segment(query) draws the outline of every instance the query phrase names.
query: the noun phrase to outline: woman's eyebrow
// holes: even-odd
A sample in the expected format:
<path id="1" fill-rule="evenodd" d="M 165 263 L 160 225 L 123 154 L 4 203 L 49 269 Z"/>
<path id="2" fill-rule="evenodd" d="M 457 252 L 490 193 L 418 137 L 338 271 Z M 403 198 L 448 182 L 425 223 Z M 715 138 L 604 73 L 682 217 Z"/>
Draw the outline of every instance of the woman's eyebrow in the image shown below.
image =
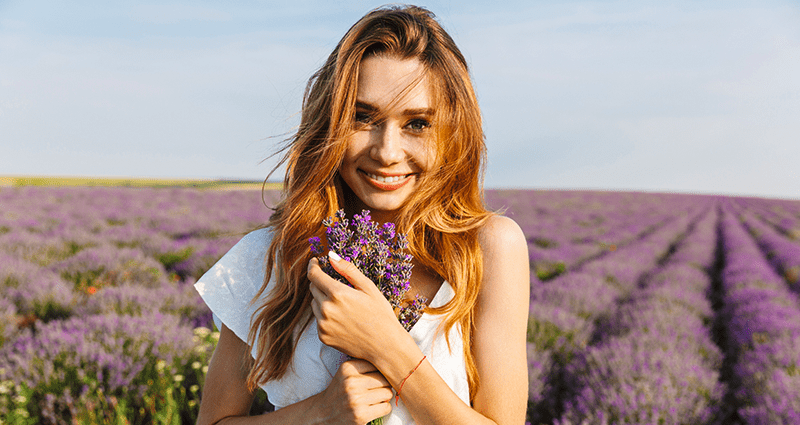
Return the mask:
<path id="1" fill-rule="evenodd" d="M 402 115 L 407 116 L 430 116 L 434 114 L 434 108 L 411 108 L 402 111 Z M 360 101 L 356 101 L 356 108 L 364 111 L 371 112 L 378 112 L 379 108 L 373 105 L 366 102 Z"/>
<path id="2" fill-rule="evenodd" d="M 357 109 L 365 110 L 370 112 L 374 112 L 378 111 L 378 108 L 368 103 L 361 101 L 356 101 L 356 105 L 355 105 Z"/>

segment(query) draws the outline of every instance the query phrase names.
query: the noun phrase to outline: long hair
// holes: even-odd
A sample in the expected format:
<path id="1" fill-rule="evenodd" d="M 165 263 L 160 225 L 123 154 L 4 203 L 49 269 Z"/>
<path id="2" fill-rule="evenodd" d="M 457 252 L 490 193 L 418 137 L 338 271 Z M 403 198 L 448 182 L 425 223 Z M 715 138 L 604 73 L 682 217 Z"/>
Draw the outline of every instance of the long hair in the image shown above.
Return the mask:
<path id="1" fill-rule="evenodd" d="M 310 79 L 305 91 L 299 128 L 283 149 L 285 153 L 276 169 L 283 163 L 287 166 L 282 197 L 267 225 L 274 233 L 268 250 L 264 283 L 254 301 L 260 298 L 275 273 L 275 286 L 254 314 L 247 342 L 258 350 L 247 380 L 251 389 L 270 380 L 282 377 L 289 367 L 299 335 L 311 321 L 310 305 L 311 295 L 305 269 L 311 257 L 308 238 L 323 234 L 322 220 L 346 205 L 351 194 L 338 173 L 350 136 L 355 130 L 354 118 L 359 67 L 365 56 L 378 55 L 419 60 L 429 78 L 434 112 L 431 137 L 436 155 L 435 165 L 421 174 L 417 190 L 399 210 L 397 230 L 408 235 L 409 252 L 424 265 L 449 282 L 455 292 L 454 298 L 441 308 L 427 308 L 430 313 L 445 314 L 444 335 L 457 323 L 461 327 L 471 398 L 477 392 L 478 380 L 471 342 L 474 331 L 474 309 L 482 278 L 483 262 L 477 231 L 492 214 L 485 207 L 483 199 L 483 181 L 486 153 L 480 113 L 465 58 L 431 12 L 416 6 L 388 6 L 373 10 L 352 26 L 321 67 Z"/>

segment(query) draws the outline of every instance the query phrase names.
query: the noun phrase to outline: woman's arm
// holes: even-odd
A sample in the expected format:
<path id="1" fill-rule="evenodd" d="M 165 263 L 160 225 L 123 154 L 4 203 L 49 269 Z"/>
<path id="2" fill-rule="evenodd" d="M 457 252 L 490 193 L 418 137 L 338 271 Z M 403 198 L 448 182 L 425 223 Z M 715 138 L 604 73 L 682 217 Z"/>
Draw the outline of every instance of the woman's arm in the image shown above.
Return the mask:
<path id="1" fill-rule="evenodd" d="M 500 424 L 523 424 L 525 420 L 528 395 L 528 385 L 526 335 L 530 295 L 530 269 L 526 238 L 519 226 L 511 218 L 496 216 L 481 231 L 481 243 L 484 253 L 483 283 L 478 298 L 473 351 L 481 384 L 474 398 L 473 407 Z"/>
<path id="2" fill-rule="evenodd" d="M 396 390 L 403 384 L 400 397 L 418 424 L 464 423 L 469 424 L 520 424 L 524 422 L 527 397 L 527 368 L 525 342 L 529 293 L 529 268 L 525 236 L 514 221 L 504 217 L 494 217 L 482 228 L 480 240 L 484 256 L 483 286 L 478 299 L 473 350 L 481 382 L 472 407 L 468 406 L 455 394 L 427 361 L 423 361 L 413 374 L 409 374 L 424 356 L 413 340 L 395 318 L 388 303 L 373 284 L 351 264 L 343 261 L 331 261 L 334 266 L 355 288 L 343 285 L 324 274 L 313 258 L 308 270 L 314 296 L 312 304 L 322 342 L 358 358 L 364 358 L 377 367 Z"/>
<path id="3" fill-rule="evenodd" d="M 360 360 L 349 361 L 342 364 L 328 387 L 321 393 L 271 413 L 252 417 L 247 416 L 255 395 L 247 389 L 246 381 L 251 361 L 249 346 L 223 324 L 220 337 L 211 360 L 203 390 L 197 425 L 211 424 L 230 425 L 243 424 L 363 424 L 373 419 L 388 414 L 392 408 L 388 404 L 392 394 L 389 384 L 370 363 Z"/>

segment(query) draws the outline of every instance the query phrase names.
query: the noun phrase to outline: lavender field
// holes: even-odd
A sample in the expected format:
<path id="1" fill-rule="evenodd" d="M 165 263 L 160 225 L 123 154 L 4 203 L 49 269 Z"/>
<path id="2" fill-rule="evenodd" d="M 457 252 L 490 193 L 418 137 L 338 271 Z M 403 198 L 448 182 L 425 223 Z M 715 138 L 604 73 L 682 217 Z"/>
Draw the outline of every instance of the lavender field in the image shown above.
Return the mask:
<path id="1" fill-rule="evenodd" d="M 712 196 L 643 193 L 521 190 L 487 192 L 489 207 L 502 208 L 521 225 L 528 239 L 532 274 L 528 335 L 529 421 L 533 424 L 800 424 L 800 202 Z M 245 233 L 263 224 L 270 214 L 259 191 L 221 191 L 180 188 L 48 187 L 0 187 L 0 423 L 170 423 L 194 423 L 207 364 L 218 336 L 212 327 L 210 314 L 191 285 Z M 273 205 L 279 194 L 269 191 L 263 194 L 266 205 Z M 253 407 L 255 412 L 268 407 L 262 393 Z"/>

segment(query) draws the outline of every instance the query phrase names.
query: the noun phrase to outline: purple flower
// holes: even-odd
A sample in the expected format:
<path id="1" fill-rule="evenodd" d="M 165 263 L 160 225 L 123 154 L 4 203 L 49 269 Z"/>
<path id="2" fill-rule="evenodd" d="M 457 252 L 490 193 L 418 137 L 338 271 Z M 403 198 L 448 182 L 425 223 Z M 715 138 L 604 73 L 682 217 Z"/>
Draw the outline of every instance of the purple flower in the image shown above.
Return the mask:
<path id="1" fill-rule="evenodd" d="M 426 299 L 419 295 L 410 300 L 406 298 L 409 291 L 413 256 L 402 252 L 409 246 L 405 235 L 396 233 L 394 223 L 386 223 L 382 226 L 372 220 L 368 210 L 363 210 L 361 214 L 355 214 L 351 225 L 343 210 L 338 210 L 334 216 L 323 219 L 327 246 L 346 260 L 352 263 L 377 286 L 398 314 L 398 319 L 408 332 L 419 319 L 425 307 Z M 323 270 L 329 275 L 342 283 L 349 284 L 330 264 L 320 237 L 309 238 L 310 249 L 317 257 Z"/>

